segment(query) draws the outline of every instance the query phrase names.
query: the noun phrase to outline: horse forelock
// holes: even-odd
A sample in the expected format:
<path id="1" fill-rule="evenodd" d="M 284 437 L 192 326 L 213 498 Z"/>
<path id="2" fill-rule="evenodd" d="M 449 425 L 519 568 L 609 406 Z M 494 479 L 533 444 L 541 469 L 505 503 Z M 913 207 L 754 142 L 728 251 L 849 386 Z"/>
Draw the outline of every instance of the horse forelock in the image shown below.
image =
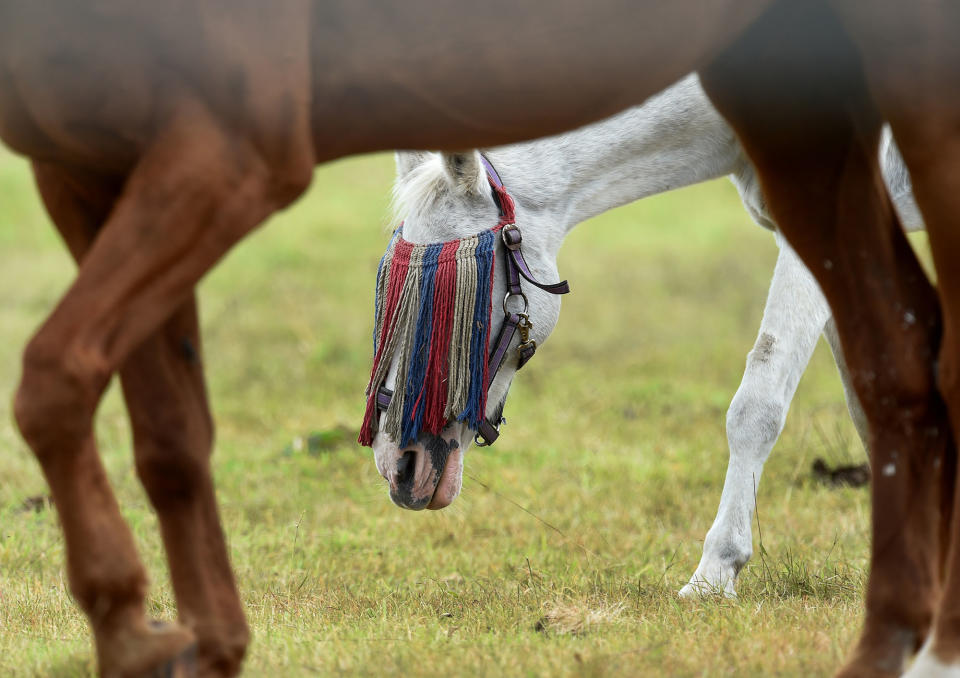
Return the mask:
<path id="1" fill-rule="evenodd" d="M 403 220 L 414 219 L 430 210 L 440 198 L 448 193 L 450 189 L 449 179 L 443 168 L 441 156 L 436 153 L 430 153 L 427 159 L 406 173 L 397 177 L 392 190 L 391 210 L 393 227 L 398 226 Z"/>
<path id="2" fill-rule="evenodd" d="M 452 197 L 457 191 L 456 184 L 444 167 L 444 156 L 439 153 L 430 153 L 425 160 L 409 171 L 398 176 L 392 189 L 391 212 L 391 224 L 394 229 L 405 220 L 420 220 L 433 210 L 441 200 Z M 477 176 L 477 185 L 465 187 L 470 193 L 481 195 L 488 191 L 486 172 L 482 170 Z"/>

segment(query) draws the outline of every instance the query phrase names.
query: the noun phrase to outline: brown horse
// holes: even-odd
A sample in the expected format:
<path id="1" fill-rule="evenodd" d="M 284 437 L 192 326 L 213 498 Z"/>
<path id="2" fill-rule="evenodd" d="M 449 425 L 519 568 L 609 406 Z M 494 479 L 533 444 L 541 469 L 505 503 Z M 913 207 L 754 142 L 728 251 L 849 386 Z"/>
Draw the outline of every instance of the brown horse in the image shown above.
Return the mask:
<path id="1" fill-rule="evenodd" d="M 960 15 L 952 0 L 926 0 L 909 10 L 875 2 L 799 0 L 630 1 L 626 0 L 454 3 L 441 1 L 171 0 L 162 4 L 113 0 L 0 1 L 0 138 L 32 160 L 43 201 L 79 265 L 77 279 L 26 348 L 14 414 L 50 485 L 64 530 L 71 590 L 91 621 L 101 673 L 112 676 L 152 675 L 154 669 L 222 676 L 238 672 L 249 637 L 221 534 L 208 462 L 213 432 L 202 375 L 194 287 L 230 246 L 306 190 L 314 164 L 348 154 L 399 147 L 472 147 L 510 142 L 579 125 L 632 105 L 693 69 L 705 66 L 702 81 L 756 163 L 773 213 L 785 234 L 817 276 L 836 313 L 842 341 L 872 428 L 872 452 L 877 473 L 872 568 L 864 635 L 848 668 L 849 675 L 896 675 L 935 622 L 931 661 L 960 662 L 960 571 L 946 545 L 960 543 L 948 519 L 956 464 L 947 411 L 960 426 L 959 276 L 946 265 L 960 248 L 948 224 L 960 206 L 960 126 L 959 45 L 953 40 Z M 144 617 L 145 574 L 102 469 L 93 438 L 93 416 L 108 379 L 118 371 L 133 425 L 137 470 L 160 520 L 182 623 L 153 627 Z M 875 163 L 881 119 L 889 119 L 914 178 L 940 273 L 944 328 L 941 335 L 940 305 L 899 230 Z M 932 368 L 942 339 L 939 383 Z"/>

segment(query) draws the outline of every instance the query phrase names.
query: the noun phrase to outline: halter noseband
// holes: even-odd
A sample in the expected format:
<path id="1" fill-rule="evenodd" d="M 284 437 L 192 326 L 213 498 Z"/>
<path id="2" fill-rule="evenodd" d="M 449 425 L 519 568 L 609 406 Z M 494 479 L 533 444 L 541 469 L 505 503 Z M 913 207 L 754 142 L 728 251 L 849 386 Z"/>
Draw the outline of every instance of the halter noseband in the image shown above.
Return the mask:
<path id="1" fill-rule="evenodd" d="M 517 348 L 518 362 L 517 369 L 522 368 L 535 354 L 537 343 L 528 336 L 533 326 L 527 314 L 528 300 L 521 287 L 521 279 L 551 294 L 567 294 L 570 290 L 567 281 L 553 284 L 544 284 L 537 281 L 527 265 L 522 252 L 522 234 L 516 223 L 507 223 L 498 231 L 507 254 L 504 258 L 507 283 L 507 292 L 503 300 L 504 322 L 494 342 L 488 360 L 487 378 L 483 386 L 485 394 L 503 364 L 513 337 L 519 333 L 519 344 Z M 480 447 L 492 445 L 499 436 L 499 428 L 505 419 L 494 422 L 484 416 L 475 435 L 475 443 Z M 505 217 L 505 209 L 498 191 L 506 192 L 500 177 L 485 155 L 481 154 L 481 160 L 486 172 L 501 218 Z M 376 405 L 378 412 L 382 413 L 390 406 L 394 391 L 381 385 L 376 392 Z M 516 313 L 509 310 L 509 301 L 515 297 L 523 302 L 523 309 Z"/>

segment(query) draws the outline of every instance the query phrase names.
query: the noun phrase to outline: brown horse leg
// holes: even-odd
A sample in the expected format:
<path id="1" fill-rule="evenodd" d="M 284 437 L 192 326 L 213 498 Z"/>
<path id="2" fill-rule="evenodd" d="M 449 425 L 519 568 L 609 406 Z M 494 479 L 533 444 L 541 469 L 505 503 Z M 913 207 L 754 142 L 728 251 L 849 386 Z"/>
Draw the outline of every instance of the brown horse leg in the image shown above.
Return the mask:
<path id="1" fill-rule="evenodd" d="M 957 217 L 960 213 L 960 135 L 960 107 L 949 125 L 900 119 L 894 127 L 898 142 L 910 169 L 914 184 L 914 191 L 925 219 L 936 266 L 938 287 L 943 310 L 943 334 L 938 363 L 938 387 L 947 405 L 954 434 L 960 430 L 960 268 L 960 233 L 957 229 Z M 941 675 L 960 675 L 960 506 L 956 503 L 960 497 L 953 491 L 953 505 L 944 507 L 944 521 L 948 521 L 948 548 L 943 570 L 944 575 L 943 590 L 930 641 L 909 675 L 929 675 L 950 665 L 953 671 Z M 957 481 L 955 464 L 952 473 L 950 480 Z"/>
<path id="2" fill-rule="evenodd" d="M 960 432 L 960 256 L 960 233 L 957 220 L 960 215 L 960 91 L 953 68 L 930 68 L 930 63 L 922 70 L 932 77 L 925 83 L 935 94 L 925 100 L 920 96 L 928 93 L 913 78 L 891 79 L 885 74 L 880 74 L 877 88 L 909 94 L 913 102 L 925 101 L 924 116 L 917 116 L 914 111 L 891 108 L 891 124 L 898 144 L 911 173 L 916 198 L 925 220 L 936 269 L 938 290 L 943 310 L 943 335 L 938 361 L 938 388 L 947 405 L 954 436 Z M 943 591 L 930 640 L 909 675 L 960 675 L 960 496 L 956 492 L 956 463 L 945 470 L 953 484 L 946 489 L 952 493 L 953 503 L 943 508 L 943 520 L 947 522 L 948 548 L 944 565 Z M 960 52 L 954 45 L 955 58 L 960 60 Z"/>
<path id="3" fill-rule="evenodd" d="M 702 74 L 707 92 L 734 127 L 757 169 L 769 207 L 785 235 L 814 274 L 833 310 L 844 351 L 870 427 L 870 449 L 873 469 L 873 537 L 864 631 L 844 676 L 895 676 L 924 637 L 931 622 L 938 591 L 939 521 L 939 474 L 954 452 L 944 406 L 936 389 L 932 365 L 940 340 L 939 302 L 903 234 L 883 186 L 876 161 L 881 120 L 867 92 L 859 57 L 836 18 L 816 2 L 779 4 Z M 817 35 L 816 44 L 794 37 Z"/>
<path id="4" fill-rule="evenodd" d="M 181 621 L 197 635 L 199 676 L 227 676 L 237 674 L 250 636 L 231 569 L 219 519 L 209 461 L 213 439 L 213 424 L 208 406 L 201 359 L 201 347 L 195 298 L 191 296 L 156 333 L 143 342 L 128 358 L 120 370 L 122 386 L 133 426 L 137 471 L 158 514 Z"/>
<path id="5" fill-rule="evenodd" d="M 868 83 L 879 108 L 890 123 L 898 145 L 912 176 L 914 193 L 927 227 L 937 274 L 938 291 L 943 315 L 943 331 L 936 371 L 938 389 L 948 410 L 954 440 L 960 435 L 960 261 L 960 234 L 957 229 L 960 204 L 960 44 L 956 39 L 956 28 L 960 21 L 960 5 L 950 0 L 936 0 L 920 3 L 886 3 L 879 5 L 851 2 L 839 5 L 864 56 Z M 923 492 L 926 485 L 934 496 L 939 482 L 941 503 L 941 538 L 946 547 L 941 552 L 942 593 L 929 640 L 908 673 L 912 676 L 960 676 L 960 497 L 957 493 L 957 459 L 955 447 L 940 466 L 932 467 L 940 458 L 926 456 L 926 474 L 918 478 L 916 492 Z M 896 588 L 905 576 L 911 576 L 909 563 L 904 563 L 898 576 L 891 575 L 891 585 Z M 901 36 L 895 44 L 889 36 Z"/>
<path id="6" fill-rule="evenodd" d="M 160 329 L 133 352 L 120 369 L 121 382 L 132 422 L 138 473 L 158 514 L 170 564 L 180 619 L 197 635 L 199 675 L 231 675 L 237 671 L 249 636 L 230 566 L 217 514 L 209 463 L 213 432 L 203 375 L 195 298 L 191 297 Z M 120 190 L 120 184 L 107 178 L 87 176 L 50 165 L 34 164 L 37 183 L 48 210 L 77 262 L 82 260 L 107 216 Z M 183 497 L 185 502 L 170 502 L 170 496 Z"/>
<path id="7" fill-rule="evenodd" d="M 76 551 L 68 549 L 68 565 L 72 589 L 80 604 L 92 619 L 101 619 L 97 646 L 102 674 L 114 675 L 143 673 L 179 655 L 183 661 L 178 671 L 190 671 L 190 649 L 194 642 L 191 632 L 175 625 L 153 625 L 146 620 L 143 605 L 147 576 L 137 557 L 132 537 L 119 514 L 89 432 L 72 458 L 47 460 L 41 456 L 41 463 L 53 491 L 65 533 L 70 537 L 97 524 L 101 530 L 92 533 L 96 550 L 81 553 L 82 562 L 78 562 Z M 49 213 L 75 260 L 81 261 L 107 218 L 123 184 L 112 177 L 86 174 L 74 169 L 67 171 L 53 164 L 34 163 L 34 172 L 38 188 Z M 88 474 L 85 489 L 90 502 L 68 507 L 63 495 L 75 492 L 63 472 L 72 466 Z M 96 579 L 113 581 L 110 599 L 90 589 L 90 583 L 75 575 L 81 567 L 94 571 Z M 112 657 L 103 657 L 104 646 L 112 646 Z M 60 439 L 59 444 L 69 445 L 77 443 Z M 112 534 L 102 537 L 105 525 Z"/>
<path id="8" fill-rule="evenodd" d="M 16 396 L 15 414 L 21 430 L 39 459 L 52 490 L 65 533 L 69 577 L 72 590 L 91 620 L 102 672 L 106 675 L 141 675 L 180 651 L 191 637 L 180 631 L 175 643 L 152 632 L 143 619 L 144 574 L 101 467 L 92 435 L 92 417 L 110 375 L 189 298 L 195 283 L 236 241 L 303 189 L 311 176 L 299 167 L 278 174 L 285 178 L 278 183 L 262 155 L 244 138 L 232 138 L 199 106 L 188 108 L 186 102 L 170 120 L 153 149 L 146 153 L 128 178 L 122 195 L 81 263 L 77 279 L 25 350 L 22 380 Z M 172 572 L 190 567 L 172 563 Z"/>

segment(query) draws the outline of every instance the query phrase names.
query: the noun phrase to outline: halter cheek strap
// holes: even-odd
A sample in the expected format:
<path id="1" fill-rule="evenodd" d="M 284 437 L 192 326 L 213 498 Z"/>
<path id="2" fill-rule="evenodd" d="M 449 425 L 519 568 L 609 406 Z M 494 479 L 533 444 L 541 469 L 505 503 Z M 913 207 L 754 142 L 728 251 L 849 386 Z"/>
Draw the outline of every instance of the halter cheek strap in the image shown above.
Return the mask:
<path id="1" fill-rule="evenodd" d="M 507 292 L 503 301 L 504 321 L 496 338 L 493 342 L 487 365 L 487 377 L 483 386 L 485 394 L 505 360 L 514 336 L 519 335 L 519 344 L 517 348 L 518 369 L 522 368 L 536 353 L 536 342 L 528 336 L 533 326 L 527 314 L 528 300 L 522 289 L 522 279 L 551 294 L 567 294 L 570 290 L 567 281 L 553 284 L 544 284 L 537 281 L 523 257 L 522 248 L 522 235 L 516 223 L 506 223 L 498 230 L 507 254 L 504 258 L 507 284 Z M 512 203 L 496 170 L 485 156 L 481 153 L 481 161 L 486 171 L 502 221 L 513 215 Z M 475 443 L 479 446 L 490 446 L 499 436 L 499 426 L 505 421 L 502 417 L 496 423 L 483 416 L 475 437 Z M 381 414 L 388 408 L 393 397 L 393 390 L 381 385 L 376 391 L 376 407 Z M 518 311 L 508 310 L 512 299 L 519 299 L 523 307 Z M 506 201 L 512 206 L 508 211 Z"/>
<path id="2" fill-rule="evenodd" d="M 499 231 L 507 254 L 504 258 L 507 283 L 507 292 L 503 301 L 504 321 L 493 345 L 488 364 L 488 379 L 484 386 L 487 392 L 504 361 L 514 336 L 519 333 L 520 342 L 517 348 L 518 369 L 522 368 L 536 353 L 536 342 L 528 337 L 533 326 L 527 314 L 528 300 L 522 290 L 521 278 L 550 294 L 567 294 L 570 290 L 567 281 L 553 284 L 544 284 L 537 281 L 527 265 L 522 252 L 522 234 L 516 223 L 508 223 Z M 481 423 L 475 437 L 475 444 L 481 447 L 493 444 L 499 436 L 499 427 L 505 420 L 493 422 L 485 417 Z M 505 212 L 500 195 L 506 193 L 499 175 L 484 154 L 480 154 L 502 218 Z M 520 299 L 523 305 L 519 312 L 512 312 L 508 309 L 510 300 L 515 298 Z"/>

